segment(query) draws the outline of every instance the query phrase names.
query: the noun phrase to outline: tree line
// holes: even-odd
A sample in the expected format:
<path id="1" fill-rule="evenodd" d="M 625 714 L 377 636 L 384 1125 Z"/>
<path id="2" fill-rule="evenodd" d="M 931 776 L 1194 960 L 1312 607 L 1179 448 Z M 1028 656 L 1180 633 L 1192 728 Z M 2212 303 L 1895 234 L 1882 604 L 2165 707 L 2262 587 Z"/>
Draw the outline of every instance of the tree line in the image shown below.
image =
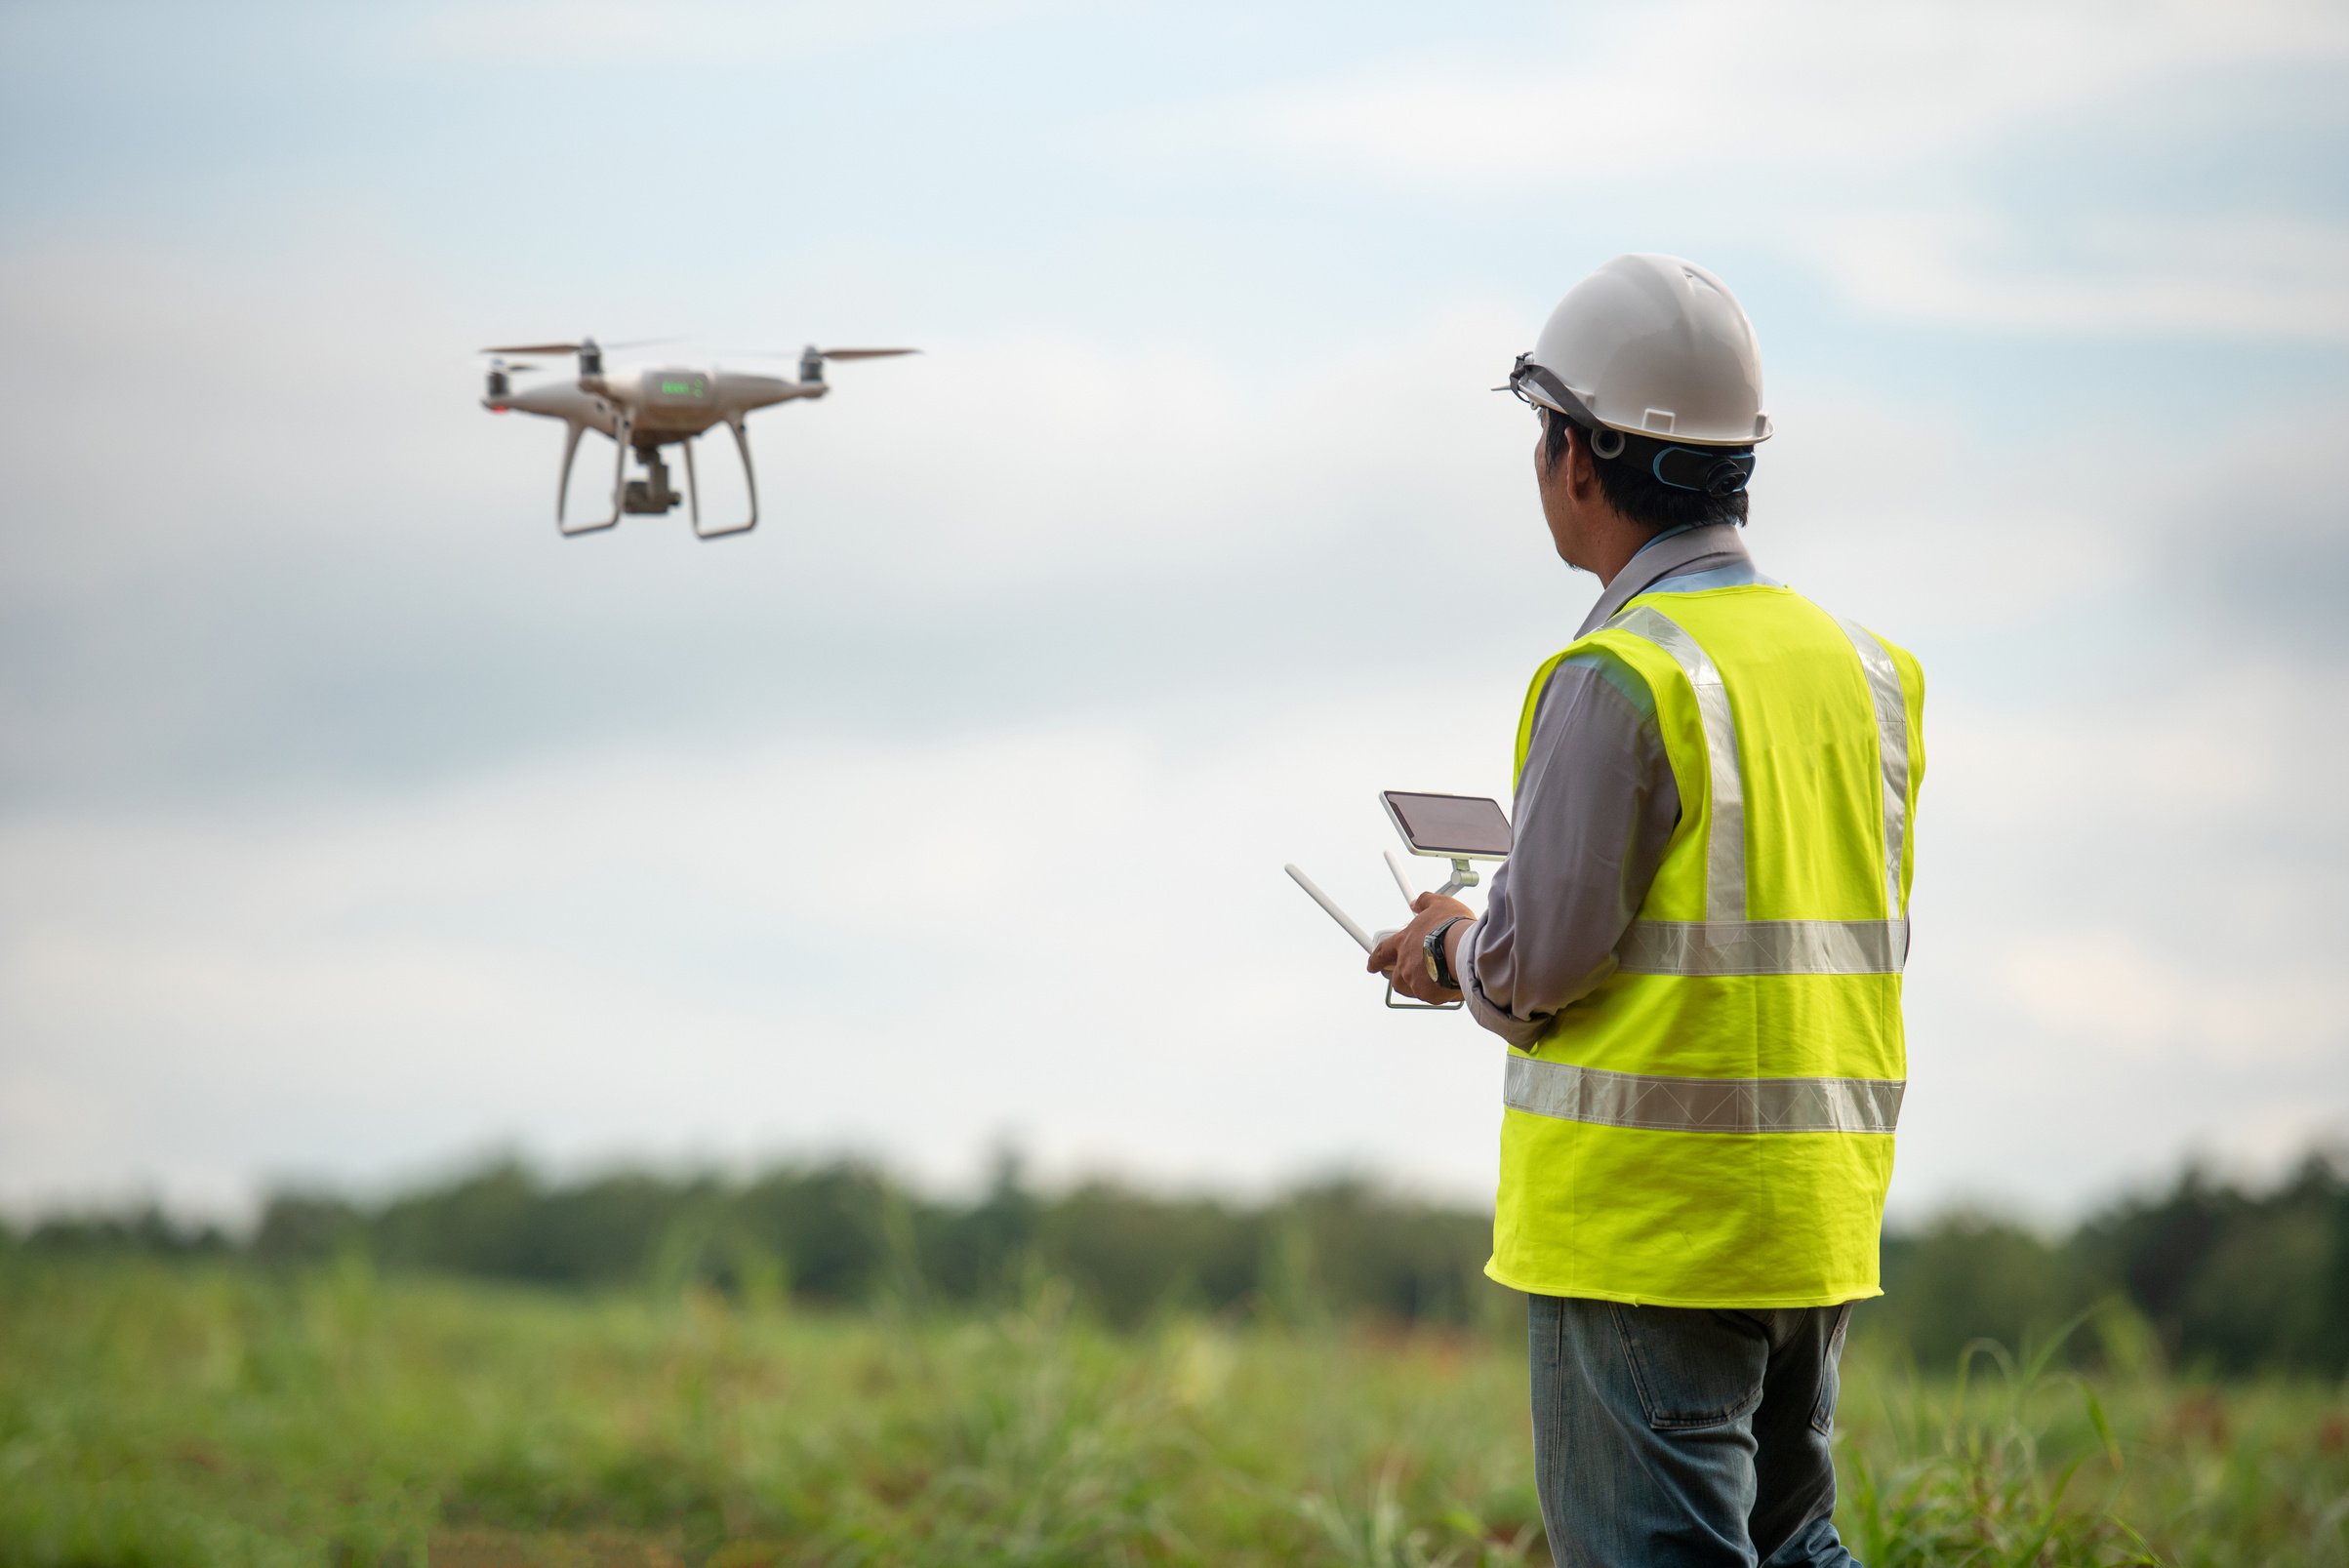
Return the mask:
<path id="1" fill-rule="evenodd" d="M 1515 1313 L 1515 1297 L 1482 1278 L 1488 1216 L 1401 1198 L 1359 1180 L 1325 1180 L 1259 1204 L 1154 1194 L 1098 1181 L 1049 1194 L 1033 1187 L 1006 1155 L 981 1192 L 961 1199 L 923 1194 L 873 1164 L 851 1160 L 775 1166 L 749 1178 L 630 1169 L 557 1183 L 507 1157 L 373 1203 L 318 1189 L 276 1192 L 248 1236 L 183 1224 L 157 1209 L 49 1218 L 0 1234 L 0 1261 L 125 1251 L 175 1257 L 237 1257 L 262 1266 L 300 1266 L 357 1255 L 381 1269 L 435 1272 L 558 1288 L 679 1290 L 697 1284 L 756 1302 L 911 1309 L 986 1306 L 1059 1279 L 1103 1319 L 1131 1325 L 1171 1309 L 1241 1313 L 1297 1322 L 1357 1315 L 1439 1324 L 1500 1323 Z M 2282 1185 L 2253 1190 L 2190 1167 L 2165 1190 L 2117 1202 L 2058 1236 L 1987 1215 L 1956 1214 L 1884 1237 L 1884 1296 L 1855 1313 L 1853 1334 L 1913 1355 L 1921 1366 L 1948 1366 L 1977 1338 L 2016 1346 L 2045 1341 L 2084 1315 L 2093 1323 L 2066 1344 L 2073 1360 L 2159 1354 L 2170 1365 L 2235 1375 L 2274 1369 L 2337 1377 L 2349 1371 L 2349 1164 L 2313 1154 Z"/>

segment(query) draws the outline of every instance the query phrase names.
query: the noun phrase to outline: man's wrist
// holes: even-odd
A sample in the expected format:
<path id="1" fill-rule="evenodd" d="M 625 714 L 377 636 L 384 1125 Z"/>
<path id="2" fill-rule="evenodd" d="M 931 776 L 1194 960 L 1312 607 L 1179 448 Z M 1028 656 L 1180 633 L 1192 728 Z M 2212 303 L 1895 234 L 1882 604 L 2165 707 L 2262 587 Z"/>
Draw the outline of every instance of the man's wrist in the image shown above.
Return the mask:
<path id="1" fill-rule="evenodd" d="M 1425 944 L 1431 977 L 1438 987 L 1447 990 L 1461 990 L 1457 966 L 1454 960 L 1455 931 L 1473 922 L 1473 916 L 1462 914 L 1448 917 L 1431 930 Z"/>

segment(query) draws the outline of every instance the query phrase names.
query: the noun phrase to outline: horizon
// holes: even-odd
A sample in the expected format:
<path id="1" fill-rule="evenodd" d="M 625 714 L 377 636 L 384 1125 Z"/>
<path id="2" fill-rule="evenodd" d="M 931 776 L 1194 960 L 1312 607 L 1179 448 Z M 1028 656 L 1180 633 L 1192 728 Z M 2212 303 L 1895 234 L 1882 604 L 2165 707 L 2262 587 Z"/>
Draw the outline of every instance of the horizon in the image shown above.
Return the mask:
<path id="1" fill-rule="evenodd" d="M 1073 1171 L 1039 1180 L 1021 1149 L 997 1147 L 984 1169 L 929 1183 L 875 1152 L 846 1148 L 715 1157 L 601 1155 L 568 1163 L 548 1162 L 510 1146 L 488 1147 L 357 1180 L 308 1180 L 292 1173 L 261 1181 L 252 1205 L 233 1211 L 177 1207 L 159 1192 L 122 1193 L 95 1201 L 68 1200 L 43 1209 L 0 1210 L 0 1229 L 26 1240 L 45 1226 L 101 1225 L 156 1214 L 186 1235 L 215 1231 L 233 1246 L 249 1245 L 272 1202 L 318 1200 L 346 1204 L 363 1214 L 451 1190 L 504 1171 L 516 1171 L 546 1193 L 574 1191 L 627 1177 L 682 1185 L 709 1181 L 735 1191 L 772 1178 L 845 1169 L 865 1172 L 921 1201 L 944 1207 L 981 1204 L 1002 1184 L 1032 1198 L 1055 1203 L 1091 1188 L 1149 1204 L 1210 1203 L 1238 1213 L 1275 1209 L 1318 1191 L 1357 1189 L 1376 1201 L 1461 1215 L 1483 1213 L 1491 1205 L 1406 1184 L 1394 1184 L 1365 1166 L 1303 1170 L 1268 1186 L 1231 1186 L 1212 1180 L 1143 1182 L 1111 1168 Z M 2317 1169 L 2349 1181 L 2349 1141 L 2331 1140 L 2284 1160 L 2225 1164 L 2189 1150 L 2173 1168 L 2113 1187 L 2069 1214 L 1958 1195 L 1929 1210 L 1886 1215 L 1887 1236 L 1914 1236 L 1968 1222 L 2014 1228 L 2053 1242 L 2127 1208 L 2154 1204 L 2194 1186 L 2234 1193 L 2256 1202 L 2280 1197 Z"/>

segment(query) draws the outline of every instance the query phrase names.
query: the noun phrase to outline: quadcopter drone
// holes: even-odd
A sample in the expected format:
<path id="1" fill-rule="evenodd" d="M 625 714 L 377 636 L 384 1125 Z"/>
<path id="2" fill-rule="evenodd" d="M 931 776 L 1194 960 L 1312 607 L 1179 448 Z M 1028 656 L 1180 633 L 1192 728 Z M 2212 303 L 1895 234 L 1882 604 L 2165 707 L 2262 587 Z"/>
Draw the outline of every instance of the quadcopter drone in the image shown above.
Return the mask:
<path id="1" fill-rule="evenodd" d="M 799 357 L 799 380 L 715 369 L 650 369 L 605 372 L 602 347 L 591 338 L 577 342 L 491 347 L 483 406 L 495 414 L 515 411 L 565 421 L 566 433 L 558 484 L 556 523 L 566 537 L 613 528 L 628 514 L 665 514 L 685 500 L 696 537 L 709 539 L 748 532 L 759 521 L 755 482 L 745 427 L 746 416 L 766 406 L 826 395 L 825 362 L 918 353 L 911 348 L 818 348 L 810 344 Z M 744 468 L 750 508 L 747 519 L 726 527 L 703 528 L 692 442 L 719 422 L 731 429 Z M 571 470 L 583 433 L 591 427 L 614 440 L 617 455 L 609 517 L 573 526 L 564 520 Z M 512 378 L 537 366 L 506 361 L 505 354 L 577 354 L 578 378 L 513 390 Z M 672 443 L 682 451 L 686 487 L 682 495 L 672 490 L 661 448 Z M 645 472 L 639 479 L 628 477 L 631 449 Z"/>

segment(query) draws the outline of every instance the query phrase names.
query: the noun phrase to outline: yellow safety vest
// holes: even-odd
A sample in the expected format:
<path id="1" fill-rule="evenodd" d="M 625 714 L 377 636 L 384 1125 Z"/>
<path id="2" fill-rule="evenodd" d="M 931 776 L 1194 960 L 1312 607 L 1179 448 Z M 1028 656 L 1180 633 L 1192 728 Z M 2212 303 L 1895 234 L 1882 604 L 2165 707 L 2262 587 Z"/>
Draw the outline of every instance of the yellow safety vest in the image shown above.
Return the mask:
<path id="1" fill-rule="evenodd" d="M 1683 1307 L 1824 1306 L 1878 1294 L 1880 1227 L 1906 1068 L 1900 1003 L 1917 789 L 1924 771 L 1921 667 L 1911 655 L 1779 585 L 1740 585 L 1691 592 L 1648 591 L 1537 670 L 1519 722 L 1515 760 L 1521 776 L 1539 697 L 1561 661 L 1603 648 L 1646 684 L 1681 798 L 1681 816 L 1651 887 L 1617 947 L 1614 972 L 1508 1061 L 1491 1278 L 1522 1291 Z"/>

